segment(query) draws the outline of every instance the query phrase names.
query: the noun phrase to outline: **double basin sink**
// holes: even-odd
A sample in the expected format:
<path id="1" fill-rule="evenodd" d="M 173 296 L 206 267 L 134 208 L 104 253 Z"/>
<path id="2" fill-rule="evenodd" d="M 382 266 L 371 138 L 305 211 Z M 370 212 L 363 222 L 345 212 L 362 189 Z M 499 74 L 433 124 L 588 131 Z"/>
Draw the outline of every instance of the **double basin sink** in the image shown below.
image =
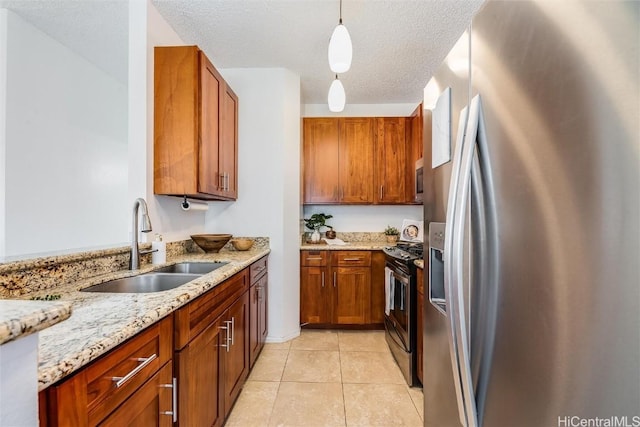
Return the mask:
<path id="1" fill-rule="evenodd" d="M 184 262 L 161 268 L 145 274 L 113 280 L 101 283 L 81 290 L 85 292 L 122 293 L 148 293 L 164 291 L 176 288 L 198 278 L 203 275 L 211 272 L 227 264 L 226 262 Z"/>

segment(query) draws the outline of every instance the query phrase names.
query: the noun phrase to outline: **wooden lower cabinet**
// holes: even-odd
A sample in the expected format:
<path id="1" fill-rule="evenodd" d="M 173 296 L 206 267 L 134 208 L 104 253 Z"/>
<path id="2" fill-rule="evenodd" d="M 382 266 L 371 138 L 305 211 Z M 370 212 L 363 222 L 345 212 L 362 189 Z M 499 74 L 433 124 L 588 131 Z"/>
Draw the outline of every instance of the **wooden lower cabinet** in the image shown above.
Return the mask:
<path id="1" fill-rule="evenodd" d="M 73 375 L 41 392 L 39 398 L 40 426 L 62 427 L 117 426 L 171 426 L 177 410 L 177 425 L 184 427 L 215 427 L 223 425 L 248 376 L 251 356 L 250 335 L 255 334 L 258 346 L 253 350 L 259 352 L 267 334 L 267 266 L 265 257 L 236 274 L 135 336 Z M 253 314 L 249 285 L 250 277 L 253 282 L 252 290 L 256 291 L 255 310 Z"/>
<path id="2" fill-rule="evenodd" d="M 417 293 L 418 297 L 417 306 L 417 340 L 416 344 L 417 350 L 417 376 L 420 382 L 423 383 L 423 321 L 424 299 L 424 274 L 423 269 L 417 268 Z"/>
<path id="3" fill-rule="evenodd" d="M 249 304 L 250 310 L 249 317 L 250 321 L 249 330 L 249 343 L 250 367 L 253 367 L 256 360 L 266 341 L 268 329 L 267 324 L 268 281 L 268 275 L 264 273 L 256 282 L 251 285 L 249 293 L 250 302 Z"/>
<path id="4" fill-rule="evenodd" d="M 229 414 L 235 400 L 238 396 L 247 377 L 249 369 L 249 295 L 246 291 L 242 297 L 233 303 L 224 317 L 227 325 L 225 332 L 230 335 L 222 357 L 224 361 L 224 403 L 225 417 Z"/>
<path id="5" fill-rule="evenodd" d="M 381 262 L 379 256 L 373 255 L 376 251 L 354 251 L 341 250 L 337 251 L 301 251 L 300 323 L 304 326 L 320 325 L 324 326 L 357 325 L 382 325 L 384 312 L 384 266 L 381 271 L 377 263 Z M 376 271 L 376 278 L 371 274 Z"/>
<path id="6" fill-rule="evenodd" d="M 226 337 L 224 333 L 222 319 L 219 318 L 189 343 L 183 350 L 176 352 L 174 357 L 178 381 L 179 399 L 179 412 L 178 421 L 180 426 L 221 426 L 224 420 L 224 400 L 221 392 L 222 386 L 220 381 L 221 377 L 222 360 L 221 355 L 225 350 L 222 346 L 225 342 Z"/>
<path id="7" fill-rule="evenodd" d="M 173 416 L 175 409 L 173 406 L 172 383 L 173 377 L 172 362 L 169 362 L 157 373 L 124 402 L 118 409 L 99 424 L 102 427 L 116 427 L 129 426 L 133 427 L 142 426 L 148 426 L 171 427 L 173 424 Z"/>

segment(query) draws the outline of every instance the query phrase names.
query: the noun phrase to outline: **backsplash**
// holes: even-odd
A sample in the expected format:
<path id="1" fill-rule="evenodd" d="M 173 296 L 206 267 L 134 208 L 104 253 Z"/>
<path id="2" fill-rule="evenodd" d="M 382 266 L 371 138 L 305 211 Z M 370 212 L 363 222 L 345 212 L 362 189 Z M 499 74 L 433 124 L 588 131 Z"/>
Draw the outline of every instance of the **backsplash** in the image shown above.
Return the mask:
<path id="1" fill-rule="evenodd" d="M 0 298 L 19 298 L 32 292 L 50 289 L 60 285 L 118 271 L 128 269 L 130 246 L 121 247 L 30 259 L 0 264 Z M 176 242 L 167 242 L 167 260 L 171 259 L 186 253 L 205 253 L 190 239 Z M 255 248 L 269 247 L 269 239 L 263 237 L 253 238 Z M 140 268 L 148 265 L 151 261 L 151 254 L 141 255 Z M 145 250 L 151 247 L 150 243 L 140 244 L 140 249 Z M 230 242 L 225 245 L 224 250 L 235 251 Z"/>

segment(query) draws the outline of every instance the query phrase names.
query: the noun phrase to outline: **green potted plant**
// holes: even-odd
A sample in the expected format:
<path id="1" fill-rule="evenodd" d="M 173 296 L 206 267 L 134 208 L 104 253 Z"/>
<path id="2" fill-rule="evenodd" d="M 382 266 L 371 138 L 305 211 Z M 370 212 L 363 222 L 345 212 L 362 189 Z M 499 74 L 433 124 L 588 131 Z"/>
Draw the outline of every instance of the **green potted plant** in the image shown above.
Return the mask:
<path id="1" fill-rule="evenodd" d="M 332 215 L 326 215 L 323 213 L 317 213 L 319 214 L 314 214 L 309 218 L 304 219 L 306 227 L 314 231 L 311 235 L 311 242 L 316 243 L 320 241 L 320 231 L 322 227 L 326 227 L 332 230 L 331 226 L 326 225 L 326 220 L 332 218 Z"/>
<path id="2" fill-rule="evenodd" d="M 385 236 L 388 243 L 396 243 L 398 240 L 399 234 L 400 234 L 398 229 L 394 227 L 388 225 L 384 231 Z"/>

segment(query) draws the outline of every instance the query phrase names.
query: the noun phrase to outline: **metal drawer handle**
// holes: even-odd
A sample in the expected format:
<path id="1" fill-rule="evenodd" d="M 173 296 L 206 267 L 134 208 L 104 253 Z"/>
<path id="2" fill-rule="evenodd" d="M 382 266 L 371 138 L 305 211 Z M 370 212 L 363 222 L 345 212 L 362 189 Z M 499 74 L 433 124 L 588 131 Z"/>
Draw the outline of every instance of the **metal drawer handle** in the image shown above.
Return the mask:
<path id="1" fill-rule="evenodd" d="M 231 322 L 231 345 L 236 345 L 234 344 L 235 338 L 235 317 L 232 317 Z"/>
<path id="2" fill-rule="evenodd" d="M 306 259 L 307 261 L 314 260 L 321 260 L 324 258 L 320 257 L 307 257 Z"/>
<path id="3" fill-rule="evenodd" d="M 171 415 L 174 423 L 177 422 L 178 414 L 178 406 L 177 408 L 178 395 L 177 378 L 174 377 L 172 380 L 172 384 L 160 384 L 159 387 L 164 388 L 172 388 L 172 411 L 161 411 L 159 415 Z"/>
<path id="4" fill-rule="evenodd" d="M 158 357 L 154 354 L 147 358 L 137 358 L 131 359 L 137 361 L 141 363 L 127 374 L 123 377 L 112 377 L 112 381 L 116 381 L 116 387 L 119 388 L 128 381 L 134 376 L 148 365 Z"/>
<path id="5" fill-rule="evenodd" d="M 344 258 L 343 261 L 360 261 L 363 259 L 358 257 L 359 258 Z"/>
<path id="6" fill-rule="evenodd" d="M 220 329 L 226 330 L 226 335 L 225 340 L 226 344 L 221 344 L 220 347 L 223 347 L 227 349 L 225 350 L 229 353 L 231 344 L 230 342 L 231 334 L 231 321 L 224 321 L 224 323 L 228 326 L 219 326 L 219 330 Z"/>
<path id="7" fill-rule="evenodd" d="M 265 270 L 266 267 L 264 266 L 259 266 L 261 267 L 257 267 L 256 266 L 255 271 L 260 272 L 264 270 Z"/>

